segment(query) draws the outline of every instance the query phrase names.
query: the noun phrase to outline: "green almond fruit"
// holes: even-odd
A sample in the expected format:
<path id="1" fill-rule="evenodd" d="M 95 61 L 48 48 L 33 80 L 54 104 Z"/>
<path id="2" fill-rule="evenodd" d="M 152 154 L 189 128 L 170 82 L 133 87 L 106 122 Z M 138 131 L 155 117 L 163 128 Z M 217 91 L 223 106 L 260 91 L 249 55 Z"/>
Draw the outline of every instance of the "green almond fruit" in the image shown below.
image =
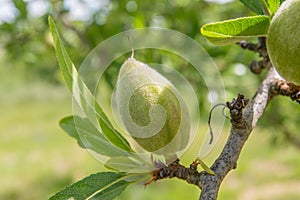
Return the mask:
<path id="1" fill-rule="evenodd" d="M 119 74 L 116 92 L 117 108 L 125 128 L 135 141 L 146 151 L 161 155 L 173 155 L 186 147 L 189 140 L 190 128 L 190 120 L 187 107 L 182 97 L 174 85 L 159 73 L 147 65 L 132 58 L 129 58 L 121 67 Z"/>
<path id="2" fill-rule="evenodd" d="M 285 0 L 275 14 L 271 22 L 268 33 L 267 42 L 267 47 L 268 51 L 271 61 L 278 72 L 283 78 L 300 86 L 300 0 Z"/>

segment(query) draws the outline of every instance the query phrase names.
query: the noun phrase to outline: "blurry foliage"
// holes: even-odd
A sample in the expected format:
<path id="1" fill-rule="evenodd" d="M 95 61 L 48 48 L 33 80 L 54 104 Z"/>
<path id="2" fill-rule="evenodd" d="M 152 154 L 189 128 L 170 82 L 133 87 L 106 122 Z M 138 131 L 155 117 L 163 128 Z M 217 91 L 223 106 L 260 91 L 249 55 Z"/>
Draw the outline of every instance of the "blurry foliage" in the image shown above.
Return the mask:
<path id="1" fill-rule="evenodd" d="M 6 22 L 0 25 L 0 29 L 1 33 L 0 38 L 1 48 L 4 52 L 1 61 L 5 64 L 5 68 L 11 68 L 24 75 L 28 78 L 38 78 L 52 82 L 58 82 L 58 69 L 48 29 L 47 18 L 49 14 L 53 15 L 61 29 L 70 54 L 76 65 L 79 66 L 88 53 L 97 45 L 102 41 L 125 30 L 151 26 L 158 26 L 175 30 L 183 33 L 199 41 L 205 45 L 209 53 L 214 57 L 225 57 L 229 48 L 238 49 L 237 47 L 215 47 L 207 43 L 205 39 L 200 36 L 199 29 L 202 24 L 212 21 L 246 15 L 250 12 L 238 2 L 227 4 L 224 7 L 217 4 L 210 4 L 203 1 L 189 0 L 173 0 L 153 1 L 149 0 L 137 1 L 102 1 L 99 7 L 93 8 L 88 19 L 72 19 L 72 11 L 67 1 L 61 1 L 55 0 L 46 2 L 48 6 L 48 12 L 39 17 L 33 17 L 28 9 L 30 1 L 26 1 L 14 0 L 14 5 L 17 10 L 16 18 L 11 22 Z M 237 55 L 233 55 L 230 60 L 226 59 L 224 66 L 234 60 L 239 61 L 246 59 L 238 59 Z M 76 4 L 80 1 L 72 1 Z M 236 54 L 240 51 L 235 51 Z"/>
<path id="2" fill-rule="evenodd" d="M 235 70 L 242 66 L 246 66 L 254 59 L 260 59 L 251 52 L 243 50 L 236 45 L 217 47 L 209 43 L 205 38 L 200 35 L 199 29 L 205 23 L 245 16 L 254 14 L 237 0 L 223 5 L 197 0 L 169 0 L 155 1 L 149 0 L 127 1 L 112 1 L 104 0 L 86 7 L 92 9 L 86 11 L 90 15 L 82 20 L 72 17 L 72 7 L 68 6 L 72 1 L 47 0 L 43 2 L 47 3 L 48 11 L 41 16 L 37 17 L 30 15 L 29 5 L 30 1 L 13 0 L 13 4 L 18 11 L 14 20 L 0 24 L 0 63 L 3 71 L 0 76 L 5 73 L 16 74 L 28 81 L 45 81 L 55 84 L 62 82 L 55 56 L 51 38 L 48 29 L 47 18 L 50 13 L 59 27 L 71 58 L 78 67 L 91 50 L 102 41 L 112 36 L 128 29 L 155 26 L 172 29 L 185 34 L 196 40 L 204 47 L 214 60 L 222 74 L 227 92 L 227 101 L 235 97 L 238 92 L 242 93 L 249 97 L 254 93 L 264 75 L 257 76 L 250 73 L 248 69 L 241 75 L 237 75 Z M 281 98 L 273 101 L 260 124 L 267 128 L 277 128 L 271 124 L 290 128 L 292 132 L 297 132 L 296 126 L 299 122 L 299 105 L 291 102 L 286 98 Z M 178 71 L 184 75 L 192 82 L 202 88 L 206 85 L 199 77 L 195 77 L 194 69 L 187 64 L 183 59 L 165 52 L 158 51 L 140 50 L 137 55 L 144 62 L 155 62 L 160 63 L 169 57 L 175 61 Z M 119 67 L 129 54 L 120 59 L 116 60 L 106 72 L 104 77 L 109 86 L 114 87 Z M 207 102 L 206 94 L 198 93 L 199 102 Z M 211 108 L 201 103 L 200 108 L 207 111 Z M 73 1 L 73 5 L 79 2 L 83 3 L 88 1 Z M 93 3 L 98 1 L 89 1 Z"/>

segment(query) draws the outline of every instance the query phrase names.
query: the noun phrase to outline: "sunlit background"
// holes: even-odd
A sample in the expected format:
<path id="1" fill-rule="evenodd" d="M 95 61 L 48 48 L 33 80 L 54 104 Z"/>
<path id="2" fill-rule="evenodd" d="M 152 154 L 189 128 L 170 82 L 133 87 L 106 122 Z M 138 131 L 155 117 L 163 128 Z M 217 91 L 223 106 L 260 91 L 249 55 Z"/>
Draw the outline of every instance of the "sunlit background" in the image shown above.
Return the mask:
<path id="1" fill-rule="evenodd" d="M 134 1 L 84 0 L 29 0 L 25 1 L 15 0 L 0 0 L 0 153 L 0 199 L 7 200 L 46 199 L 64 187 L 79 180 L 92 173 L 104 170 L 103 166 L 86 151 L 80 148 L 77 143 L 59 128 L 58 122 L 62 117 L 72 114 L 71 96 L 64 84 L 57 63 L 47 21 L 48 15 L 51 14 L 56 22 L 72 60 L 78 66 L 95 46 L 102 41 L 125 30 L 151 26 L 168 28 L 186 34 L 201 44 L 213 58 L 221 73 L 226 89 L 228 102 L 240 92 L 251 98 L 265 74 L 253 75 L 246 66 L 254 59 L 259 60 L 258 56 L 250 52 L 242 50 L 236 45 L 217 47 L 209 43 L 199 32 L 199 28 L 205 23 L 255 14 L 238 1 L 190 0 Z M 277 97 L 271 103 L 259 124 L 249 139 L 241 154 L 237 169 L 231 172 L 226 178 L 220 190 L 219 199 L 300 199 L 300 159 L 299 155 L 300 141 L 299 129 L 300 119 L 300 105 L 284 97 Z M 117 198 L 121 200 L 144 199 L 198 199 L 199 189 L 182 181 L 173 179 L 150 184 L 145 190 L 143 184 L 131 186 Z M 175 56 L 171 56 L 180 72 L 188 79 L 200 87 L 204 84 L 202 80 L 195 77 L 192 69 L 187 68 L 184 62 Z M 122 58 L 112 64 L 105 74 L 106 90 L 113 90 L 118 70 L 122 62 Z M 198 92 L 198 98 L 200 103 L 199 107 L 204 114 L 201 118 L 201 129 L 207 130 L 207 117 L 210 108 L 206 106 L 209 100 L 208 93 Z M 135 52 L 145 62 L 164 62 L 159 52 L 143 50 Z M 216 158 L 228 134 L 230 124 L 227 120 L 220 142 L 215 149 L 205 160 L 209 164 Z M 201 141 L 197 141 L 196 145 L 181 159 L 187 166 L 195 157 L 195 152 L 199 152 Z"/>

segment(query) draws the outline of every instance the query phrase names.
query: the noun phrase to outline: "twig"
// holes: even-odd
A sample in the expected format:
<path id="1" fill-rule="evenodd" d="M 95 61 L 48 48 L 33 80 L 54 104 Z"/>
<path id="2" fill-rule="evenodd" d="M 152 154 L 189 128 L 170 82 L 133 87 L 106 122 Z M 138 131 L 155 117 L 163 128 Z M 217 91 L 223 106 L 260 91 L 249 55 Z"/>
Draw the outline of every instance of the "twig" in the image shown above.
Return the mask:
<path id="1" fill-rule="evenodd" d="M 263 69 L 269 69 L 272 67 L 268 54 L 266 46 L 266 39 L 265 37 L 261 37 L 257 39 L 259 39 L 259 43 L 255 44 L 246 41 L 242 41 L 237 43 L 241 48 L 253 51 L 258 53 L 261 58 L 262 56 L 262 60 L 258 61 L 254 61 L 250 63 L 249 67 L 252 73 L 259 74 L 261 73 Z"/>
<path id="2" fill-rule="evenodd" d="M 190 168 L 187 168 L 179 163 L 179 159 L 178 159 L 168 165 L 164 165 L 159 168 L 159 169 L 152 172 L 152 179 L 145 183 L 144 185 L 146 186 L 152 182 L 163 179 L 176 177 L 177 178 L 182 179 L 188 182 L 188 183 L 196 185 L 201 189 L 201 185 L 198 184 L 202 183 L 199 181 L 200 177 L 200 173 L 197 170 L 197 168 L 198 162 L 194 161 L 190 166 Z"/>
<path id="3" fill-rule="evenodd" d="M 290 100 L 297 101 L 299 104 L 300 102 L 300 86 L 294 84 L 290 82 L 288 82 L 284 80 L 279 80 L 270 88 L 271 92 L 275 95 L 279 95 L 288 96 L 292 99 Z"/>

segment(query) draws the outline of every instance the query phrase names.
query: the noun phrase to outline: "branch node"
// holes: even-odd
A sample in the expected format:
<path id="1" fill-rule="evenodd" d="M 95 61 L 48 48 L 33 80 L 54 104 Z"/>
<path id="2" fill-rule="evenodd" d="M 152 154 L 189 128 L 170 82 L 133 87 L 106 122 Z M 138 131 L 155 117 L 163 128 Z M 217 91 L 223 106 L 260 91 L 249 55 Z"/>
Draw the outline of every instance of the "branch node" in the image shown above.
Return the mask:
<path id="1" fill-rule="evenodd" d="M 256 61 L 252 61 L 249 65 L 250 71 L 255 74 L 260 74 L 262 72 L 263 68 L 259 63 L 261 62 Z"/>
<path id="2" fill-rule="evenodd" d="M 250 69 L 252 73 L 256 74 L 260 74 L 261 73 L 263 69 L 270 69 L 272 65 L 271 64 L 268 54 L 266 46 L 266 38 L 264 37 L 260 37 L 259 40 L 260 41 L 256 44 L 250 42 L 244 41 L 239 42 L 237 43 L 241 48 L 250 50 L 255 52 L 259 54 L 259 56 L 263 58 L 261 61 L 252 61 L 249 66 Z"/>
<path id="3" fill-rule="evenodd" d="M 270 87 L 270 92 L 271 92 L 273 96 L 280 95 L 284 96 L 288 96 L 292 99 L 290 100 L 297 101 L 299 104 L 300 102 L 300 86 L 294 84 L 290 82 L 288 82 L 284 80 L 278 80 L 275 84 Z"/>
<path id="4" fill-rule="evenodd" d="M 177 159 L 171 163 L 167 165 L 166 165 L 159 161 L 155 161 L 154 164 L 157 163 L 159 164 L 155 166 L 160 166 L 160 168 L 152 172 L 152 178 L 144 184 L 146 186 L 145 187 L 151 183 L 161 179 L 178 177 L 177 178 L 187 181 L 188 183 L 196 185 L 201 188 L 200 184 L 200 174 L 202 174 L 197 171 L 197 165 L 199 165 L 195 162 L 192 163 L 189 168 L 184 167 L 184 166 L 179 163 L 179 159 Z"/>
<path id="5" fill-rule="evenodd" d="M 227 102 L 226 104 L 230 111 L 231 121 L 232 125 L 236 127 L 245 127 L 245 124 L 243 118 L 243 109 L 245 108 L 249 101 L 249 99 L 246 99 L 243 94 L 238 94 L 238 95 L 237 99 L 233 98 L 234 99 L 230 102 Z"/>

